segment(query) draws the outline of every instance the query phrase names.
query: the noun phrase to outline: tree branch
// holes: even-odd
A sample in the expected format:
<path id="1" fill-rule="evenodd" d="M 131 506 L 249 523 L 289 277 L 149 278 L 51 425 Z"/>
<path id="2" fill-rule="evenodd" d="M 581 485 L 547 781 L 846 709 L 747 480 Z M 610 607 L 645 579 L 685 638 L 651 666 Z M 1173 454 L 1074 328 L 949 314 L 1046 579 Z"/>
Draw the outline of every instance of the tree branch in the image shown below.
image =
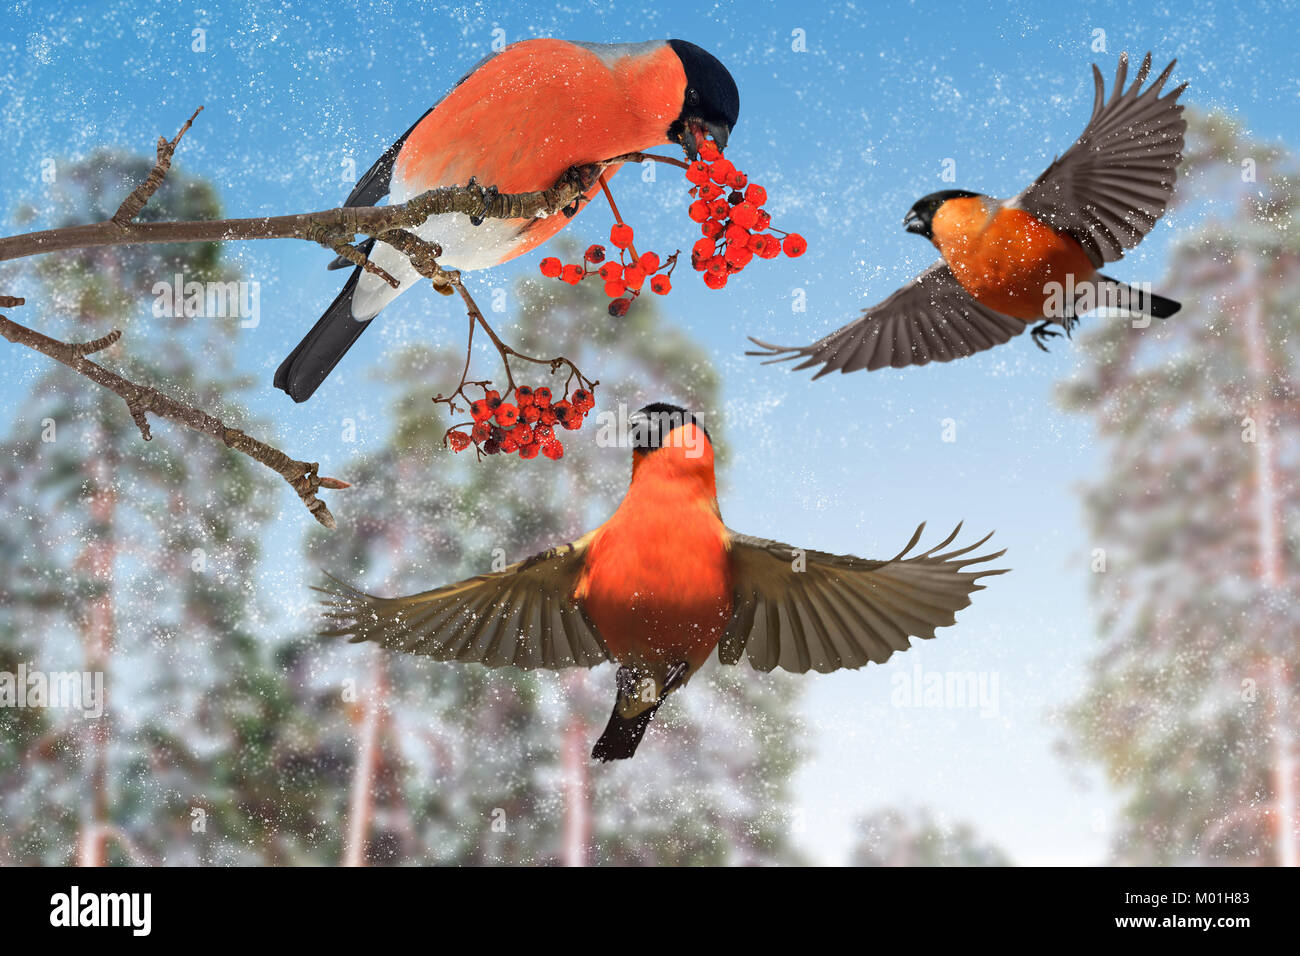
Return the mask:
<path id="1" fill-rule="evenodd" d="M 276 472 L 291 486 L 317 521 L 331 530 L 337 525 L 325 502 L 315 496 L 321 487 L 336 489 L 349 487 L 347 482 L 318 476 L 318 463 L 294 460 L 279 450 L 227 425 L 213 415 L 177 400 L 151 387 L 135 383 L 87 359 L 86 355 L 108 348 L 121 338 L 120 329 L 90 343 L 68 343 L 44 335 L 0 315 L 0 334 L 13 343 L 27 346 L 56 360 L 123 399 L 132 418 L 146 441 L 152 438 L 146 414 L 154 414 L 218 439 L 228 446 Z M 0 295 L 0 309 L 22 306 L 24 299 Z"/>

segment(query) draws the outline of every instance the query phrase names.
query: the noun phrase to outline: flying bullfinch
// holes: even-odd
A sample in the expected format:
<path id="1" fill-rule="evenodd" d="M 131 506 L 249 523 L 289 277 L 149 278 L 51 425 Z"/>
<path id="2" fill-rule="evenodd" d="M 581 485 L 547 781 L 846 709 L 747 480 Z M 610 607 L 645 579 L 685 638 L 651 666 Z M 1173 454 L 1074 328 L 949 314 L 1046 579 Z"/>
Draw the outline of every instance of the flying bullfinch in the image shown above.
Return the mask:
<path id="1" fill-rule="evenodd" d="M 1178 303 L 1103 275 L 1098 270 L 1138 244 L 1164 212 L 1172 193 L 1187 127 L 1177 100 L 1186 85 L 1159 96 L 1175 65 L 1172 61 L 1147 90 L 1140 90 L 1150 71 L 1151 55 L 1147 54 L 1132 86 L 1125 90 L 1127 55 L 1121 55 L 1111 96 L 1106 100 L 1101 72 L 1093 65 L 1095 93 L 1092 115 L 1080 138 L 1027 189 L 1008 201 L 962 190 L 936 191 L 915 203 L 903 221 L 905 230 L 929 238 L 943 258 L 884 301 L 864 310 L 861 317 L 808 346 L 783 347 L 752 339 L 763 351 L 747 352 L 780 361 L 803 358 L 796 370 L 822 365 L 815 378 L 831 373 L 949 361 L 1002 344 L 1036 321 L 1032 336 L 1041 349 L 1044 337 L 1060 335 L 1049 326 L 1058 323 L 1069 333 L 1079 314 L 1103 305 L 1130 313 L 1166 318 L 1181 308 Z"/>
<path id="2" fill-rule="evenodd" d="M 669 142 L 680 143 L 692 159 L 706 135 L 724 146 L 739 115 L 739 94 L 733 78 L 715 57 L 692 43 L 676 39 L 632 44 L 575 43 L 554 39 L 531 39 L 512 44 L 482 60 L 377 160 L 348 196 L 344 206 L 374 206 L 386 197 L 399 204 L 433 188 L 466 184 L 472 179 L 506 194 L 550 189 L 566 170 Z M 276 372 L 274 383 L 299 403 L 307 400 L 373 319 L 390 302 L 421 279 L 407 257 L 385 243 L 362 246 L 376 264 L 401 282 L 397 288 L 357 267 L 334 302 Z M 473 220 L 458 213 L 434 216 L 413 231 L 443 248 L 440 266 L 469 271 L 497 265 L 530 251 L 560 231 L 581 204 L 575 203 L 562 215 L 522 220 Z M 330 268 L 351 266 L 340 256 Z M 596 182 L 585 198 L 590 199 L 600 187 Z"/>
<path id="3" fill-rule="evenodd" d="M 758 671 L 824 672 L 882 662 L 910 646 L 909 637 L 933 638 L 937 627 L 955 624 L 955 612 L 968 606 L 981 577 L 1004 572 L 976 567 L 1004 553 L 968 556 L 987 539 L 948 551 L 961 526 L 935 547 L 913 554 L 925 525 L 920 526 L 902 551 L 889 560 L 868 560 L 813 551 L 733 532 L 722 521 L 716 495 L 713 450 L 708 432 L 690 411 L 658 402 L 629 417 L 628 442 L 633 448 L 631 485 L 616 512 L 594 532 L 498 571 L 411 596 L 384 598 L 362 593 L 334 581 L 326 588 L 325 633 L 443 660 L 525 668 L 591 667 L 611 660 L 619 663 L 615 709 L 591 756 L 603 761 L 632 757 L 656 709 L 699 670 L 716 647 L 720 663 L 736 664 L 745 656 Z"/>

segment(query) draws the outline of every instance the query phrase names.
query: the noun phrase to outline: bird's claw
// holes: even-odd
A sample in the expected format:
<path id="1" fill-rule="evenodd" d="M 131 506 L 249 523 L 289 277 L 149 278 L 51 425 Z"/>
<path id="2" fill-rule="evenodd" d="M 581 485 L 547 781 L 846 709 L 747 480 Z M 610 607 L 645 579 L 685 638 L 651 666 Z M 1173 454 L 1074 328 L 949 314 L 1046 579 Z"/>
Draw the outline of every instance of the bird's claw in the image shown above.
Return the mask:
<path id="1" fill-rule="evenodd" d="M 1031 336 L 1034 343 L 1038 348 L 1046 353 L 1050 351 L 1046 346 L 1044 340 L 1048 338 L 1060 337 L 1061 333 L 1051 328 L 1051 322 L 1044 321 L 1031 330 Z"/>
<path id="2" fill-rule="evenodd" d="M 480 197 L 484 212 L 486 212 L 490 205 L 499 195 L 499 191 L 496 185 L 494 184 L 481 189 Z M 470 217 L 471 224 L 476 227 L 482 225 L 485 216 L 480 215 L 476 216 L 472 215 Z M 475 181 L 471 178 L 472 185 Z"/>

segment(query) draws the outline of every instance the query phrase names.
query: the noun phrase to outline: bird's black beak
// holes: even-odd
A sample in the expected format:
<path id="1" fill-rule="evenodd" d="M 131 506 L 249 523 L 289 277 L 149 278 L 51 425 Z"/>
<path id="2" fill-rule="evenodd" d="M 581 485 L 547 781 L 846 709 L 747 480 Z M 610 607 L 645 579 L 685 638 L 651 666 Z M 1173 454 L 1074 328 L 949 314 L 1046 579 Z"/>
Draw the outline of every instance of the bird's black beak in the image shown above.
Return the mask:
<path id="1" fill-rule="evenodd" d="M 909 233 L 925 236 L 929 233 L 928 227 L 922 216 L 914 209 L 908 211 L 903 221 L 904 230 Z"/>
<path id="2" fill-rule="evenodd" d="M 681 131 L 675 140 L 682 146 L 689 161 L 695 161 L 698 157 L 698 135 L 711 136 L 720 150 L 725 150 L 731 129 L 727 124 L 692 119 L 682 123 Z"/>

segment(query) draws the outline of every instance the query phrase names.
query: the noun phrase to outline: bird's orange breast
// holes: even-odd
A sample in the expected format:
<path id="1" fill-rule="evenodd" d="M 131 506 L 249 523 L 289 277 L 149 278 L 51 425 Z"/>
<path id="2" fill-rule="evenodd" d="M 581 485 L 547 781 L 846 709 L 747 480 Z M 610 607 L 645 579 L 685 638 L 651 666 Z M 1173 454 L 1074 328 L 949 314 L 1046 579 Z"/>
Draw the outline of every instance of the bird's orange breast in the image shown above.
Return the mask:
<path id="1" fill-rule="evenodd" d="M 680 60 L 667 44 L 611 60 L 581 46 L 559 40 L 537 39 L 516 43 L 481 64 L 446 96 L 409 136 L 395 161 L 394 178 L 413 194 L 437 186 L 463 184 L 473 177 L 508 194 L 549 188 L 567 168 L 645 149 L 667 141 L 667 129 L 680 111 L 686 78 Z M 561 215 L 533 223 L 525 240 L 511 251 L 516 256 L 555 234 L 569 221 Z"/>
<path id="2" fill-rule="evenodd" d="M 727 533 L 717 512 L 716 501 L 684 483 L 657 483 L 637 487 L 591 541 L 584 573 L 575 594 L 617 661 L 665 666 L 686 660 L 694 670 L 703 664 L 721 636 L 731 615 L 733 597 L 730 563 L 726 547 Z"/>
<path id="3" fill-rule="evenodd" d="M 983 197 L 966 197 L 946 201 L 935 214 L 931 225 L 934 241 L 958 281 L 975 300 L 1003 314 L 1027 320 L 1043 319 L 1054 286 L 1065 286 L 1070 275 L 1076 284 L 1093 276 L 1095 269 L 1082 247 L 1074 238 L 1058 233 L 1025 211 L 988 205 Z"/>

